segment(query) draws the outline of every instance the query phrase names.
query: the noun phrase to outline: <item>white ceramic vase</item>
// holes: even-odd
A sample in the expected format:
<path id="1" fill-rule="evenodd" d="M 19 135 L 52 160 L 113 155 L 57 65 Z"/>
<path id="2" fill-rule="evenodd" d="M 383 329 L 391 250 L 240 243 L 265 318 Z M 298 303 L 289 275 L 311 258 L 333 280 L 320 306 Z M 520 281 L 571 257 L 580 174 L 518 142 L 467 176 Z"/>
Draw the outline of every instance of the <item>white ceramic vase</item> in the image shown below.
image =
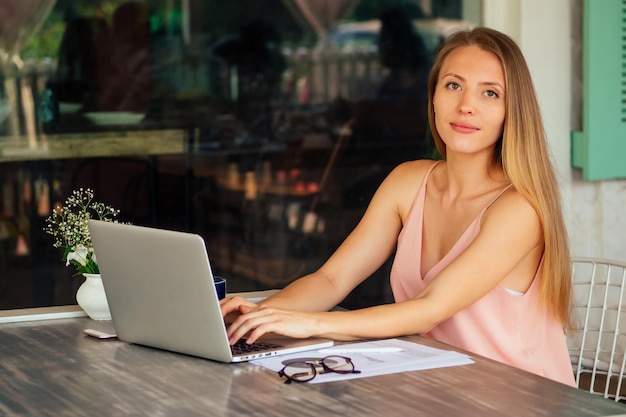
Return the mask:
<path id="1" fill-rule="evenodd" d="M 90 274 L 84 273 L 83 276 L 87 279 L 79 288 L 76 295 L 76 299 L 78 304 L 87 314 L 92 320 L 111 320 L 111 316 L 106 296 L 100 274 Z"/>

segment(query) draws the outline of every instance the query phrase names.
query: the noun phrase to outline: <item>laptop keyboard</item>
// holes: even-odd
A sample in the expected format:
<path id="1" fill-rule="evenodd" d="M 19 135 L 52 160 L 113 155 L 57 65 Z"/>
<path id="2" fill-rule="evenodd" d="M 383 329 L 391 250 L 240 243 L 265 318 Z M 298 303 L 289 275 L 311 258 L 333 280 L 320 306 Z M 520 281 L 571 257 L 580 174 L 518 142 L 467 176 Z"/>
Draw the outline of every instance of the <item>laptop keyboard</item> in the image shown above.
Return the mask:
<path id="1" fill-rule="evenodd" d="M 281 347 L 281 345 L 272 343 L 260 342 L 255 343 L 251 344 L 246 343 L 246 339 L 241 339 L 231 346 L 231 350 L 234 355 L 238 355 L 257 352 L 262 351 L 276 349 Z"/>

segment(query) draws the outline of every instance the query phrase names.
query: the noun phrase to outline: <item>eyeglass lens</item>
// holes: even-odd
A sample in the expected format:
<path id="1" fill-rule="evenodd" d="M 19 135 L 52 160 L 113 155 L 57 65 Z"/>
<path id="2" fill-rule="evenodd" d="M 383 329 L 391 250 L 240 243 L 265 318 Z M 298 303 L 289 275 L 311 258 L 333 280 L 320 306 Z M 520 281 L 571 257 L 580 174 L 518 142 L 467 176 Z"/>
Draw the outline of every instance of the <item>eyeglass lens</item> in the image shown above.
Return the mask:
<path id="1" fill-rule="evenodd" d="M 343 374 L 356 373 L 360 373 L 360 371 L 356 371 L 351 359 L 343 356 L 328 356 L 319 360 L 299 361 L 295 361 L 288 364 L 279 372 L 279 376 L 288 378 L 284 383 L 297 382 L 307 382 L 313 379 L 318 374 L 330 372 Z M 323 369 L 318 369 L 319 366 Z"/>

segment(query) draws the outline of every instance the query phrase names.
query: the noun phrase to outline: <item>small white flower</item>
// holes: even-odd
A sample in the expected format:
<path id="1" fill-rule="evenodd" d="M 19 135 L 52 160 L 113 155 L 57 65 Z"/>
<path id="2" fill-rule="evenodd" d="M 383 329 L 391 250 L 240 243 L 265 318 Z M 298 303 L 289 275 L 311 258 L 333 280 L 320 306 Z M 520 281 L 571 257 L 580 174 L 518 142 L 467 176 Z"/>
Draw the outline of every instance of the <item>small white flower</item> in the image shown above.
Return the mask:
<path id="1" fill-rule="evenodd" d="M 93 201 L 94 195 L 93 190 L 81 188 L 73 191 L 66 201 L 64 205 L 56 204 L 50 216 L 46 219 L 47 225 L 43 230 L 54 237 L 53 247 L 65 249 L 66 257 L 66 267 L 73 263 L 77 268 L 78 273 L 97 272 L 98 268 L 89 233 L 88 222 L 90 218 L 111 222 L 118 222 L 114 219 L 120 211 L 104 204 Z"/>
<path id="2" fill-rule="evenodd" d="M 67 255 L 66 267 L 70 265 L 70 261 L 75 260 L 83 266 L 87 265 L 87 258 L 89 251 L 87 247 L 81 244 L 80 244 L 75 247 L 73 252 L 69 252 Z"/>

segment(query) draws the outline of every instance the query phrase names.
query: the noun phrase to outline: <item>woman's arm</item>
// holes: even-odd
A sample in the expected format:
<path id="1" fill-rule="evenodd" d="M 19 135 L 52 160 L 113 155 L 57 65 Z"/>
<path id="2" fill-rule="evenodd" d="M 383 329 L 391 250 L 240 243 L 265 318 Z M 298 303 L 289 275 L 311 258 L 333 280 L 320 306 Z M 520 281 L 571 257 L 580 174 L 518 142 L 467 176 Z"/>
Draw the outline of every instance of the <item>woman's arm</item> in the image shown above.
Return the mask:
<path id="1" fill-rule="evenodd" d="M 287 310 L 268 305 L 250 309 L 242 307 L 242 315 L 229 327 L 228 334 L 233 342 L 250 332 L 248 339 L 251 343 L 265 333 L 272 332 L 295 337 L 324 336 L 340 340 L 389 337 L 427 332 L 439 323 L 480 299 L 508 276 L 516 274 L 515 270 L 520 265 L 526 265 L 528 257 L 534 259 L 534 269 L 538 265 L 543 248 L 543 240 L 538 217 L 527 201 L 512 190 L 500 197 L 484 215 L 480 234 L 461 255 L 443 270 L 419 296 L 406 302 L 379 306 L 354 311 L 314 313 Z M 525 273 L 529 286 L 535 272 Z"/>
<path id="2" fill-rule="evenodd" d="M 276 294 L 260 303 L 261 306 L 291 310 L 310 311 L 327 311 L 337 305 L 359 284 L 379 268 L 389 257 L 395 249 L 398 235 L 405 217 L 414 200 L 426 170 L 432 165 L 432 161 L 414 161 L 401 165 L 392 171 L 376 192 L 365 214 L 357 226 L 336 251 L 319 270 L 295 281 Z M 255 306 L 238 297 L 222 300 L 222 312 L 224 316 L 233 312 L 239 312 L 239 305 Z"/>

